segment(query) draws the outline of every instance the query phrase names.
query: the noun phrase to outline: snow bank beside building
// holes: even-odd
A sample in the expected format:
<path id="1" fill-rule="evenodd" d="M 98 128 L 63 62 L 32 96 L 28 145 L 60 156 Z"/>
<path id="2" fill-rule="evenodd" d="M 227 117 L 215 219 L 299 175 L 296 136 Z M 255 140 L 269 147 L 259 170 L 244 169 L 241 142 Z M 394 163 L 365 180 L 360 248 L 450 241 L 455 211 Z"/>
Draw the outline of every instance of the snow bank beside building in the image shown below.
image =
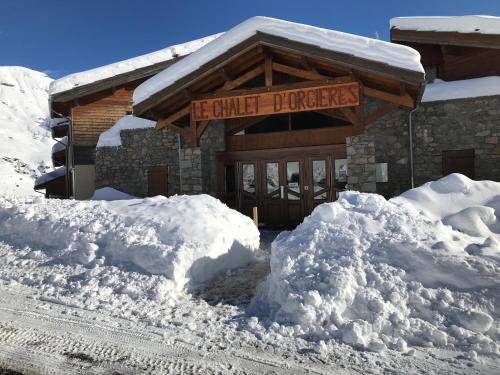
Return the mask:
<path id="1" fill-rule="evenodd" d="M 422 102 L 430 102 L 478 97 L 500 95 L 500 77 L 495 76 L 472 79 L 455 81 L 450 81 L 448 82 L 437 79 L 432 83 L 427 85 L 422 98 Z"/>
<path id="2" fill-rule="evenodd" d="M 118 200 L 137 199 L 137 197 L 133 196 L 110 187 L 105 187 L 96 190 L 90 200 L 94 200 L 111 201 Z"/>
<path id="3" fill-rule="evenodd" d="M 124 272 L 137 272 L 141 274 L 163 275 L 169 279 L 168 288 L 175 292 L 198 287 L 223 270 L 242 266 L 253 259 L 253 251 L 259 247 L 259 233 L 251 219 L 229 208 L 216 199 L 206 195 L 193 196 L 157 197 L 152 198 L 111 201 L 69 201 L 38 199 L 27 201 L 10 198 L 0 198 L 0 241 L 15 247 L 26 247 L 43 252 L 53 264 L 80 265 L 92 268 L 103 266 L 116 266 Z"/>
<path id="4" fill-rule="evenodd" d="M 388 348 L 406 352 L 408 345 L 450 348 L 498 355 L 500 334 L 498 299 L 500 295 L 500 246 L 495 236 L 499 233 L 500 183 L 488 182 L 474 182 L 461 175 L 452 175 L 404 194 L 399 198 L 387 201 L 382 196 L 355 192 L 343 192 L 337 202 L 320 205 L 294 231 L 282 233 L 272 245 L 271 272 L 250 309 L 263 319 L 262 325 L 254 321 L 249 324 L 256 332 L 267 326 L 286 336 L 298 336 L 314 340 L 335 340 L 360 348 L 377 351 Z"/>
<path id="5" fill-rule="evenodd" d="M 100 134 L 98 142 L 96 147 L 114 147 L 121 146 L 122 144 L 120 133 L 123 130 L 140 129 L 147 128 L 151 128 L 155 127 L 156 122 L 129 115 L 123 117 L 119 120 L 110 128 Z"/>

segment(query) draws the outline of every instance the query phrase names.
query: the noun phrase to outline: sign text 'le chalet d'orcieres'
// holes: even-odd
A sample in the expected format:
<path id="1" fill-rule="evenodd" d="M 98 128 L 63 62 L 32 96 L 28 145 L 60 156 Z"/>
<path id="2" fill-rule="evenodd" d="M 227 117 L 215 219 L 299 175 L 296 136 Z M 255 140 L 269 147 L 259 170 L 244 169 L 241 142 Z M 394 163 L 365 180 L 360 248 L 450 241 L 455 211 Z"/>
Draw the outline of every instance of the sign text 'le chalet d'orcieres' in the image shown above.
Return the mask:
<path id="1" fill-rule="evenodd" d="M 231 96 L 223 96 L 192 101 L 191 106 L 192 121 L 200 121 L 243 117 L 258 116 L 293 112 L 310 111 L 335 108 L 355 106 L 359 105 L 360 88 L 358 82 L 340 83 L 330 83 L 320 82 L 298 88 L 251 93 Z"/>

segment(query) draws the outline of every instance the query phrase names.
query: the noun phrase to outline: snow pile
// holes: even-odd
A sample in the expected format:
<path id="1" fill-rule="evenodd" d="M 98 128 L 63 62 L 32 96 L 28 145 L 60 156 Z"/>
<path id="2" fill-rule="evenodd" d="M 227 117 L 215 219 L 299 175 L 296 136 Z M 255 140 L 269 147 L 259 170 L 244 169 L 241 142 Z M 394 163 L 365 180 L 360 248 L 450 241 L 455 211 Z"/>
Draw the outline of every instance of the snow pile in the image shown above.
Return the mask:
<path id="1" fill-rule="evenodd" d="M 120 200 L 133 199 L 138 197 L 136 197 L 128 194 L 115 189 L 110 187 L 105 187 L 96 190 L 90 200 L 98 200 L 109 201 Z"/>
<path id="2" fill-rule="evenodd" d="M 148 274 L 163 275 L 169 279 L 169 289 L 179 292 L 185 288 L 194 288 L 204 283 L 223 270 L 242 266 L 253 259 L 253 251 L 259 247 L 259 233 L 251 219 L 229 208 L 216 199 L 207 195 L 191 196 L 158 197 L 142 199 L 107 201 L 69 201 L 39 199 L 23 200 L 12 198 L 0 198 L 0 241 L 15 247 L 38 249 L 50 256 L 54 264 L 83 265 L 93 268 L 103 265 L 114 265 L 124 271 L 135 271 Z"/>
<path id="3" fill-rule="evenodd" d="M 397 17 L 390 20 L 391 29 L 422 31 L 451 32 L 466 33 L 491 34 L 500 34 L 500 17 L 476 15 L 468 15 L 466 16 L 448 16 L 418 17 Z"/>
<path id="4" fill-rule="evenodd" d="M 467 98 L 487 96 L 500 95 L 500 77 L 496 76 L 489 76 L 491 77 L 486 77 L 448 82 L 437 79 L 432 83 L 426 86 L 422 100 L 422 102 L 429 102 L 446 100 Z"/>
<path id="5" fill-rule="evenodd" d="M 82 86 L 123 74 L 142 68 L 174 59 L 175 58 L 184 56 L 189 54 L 220 36 L 222 34 L 217 34 L 169 47 L 164 49 L 104 66 L 89 70 L 69 75 L 61 78 L 53 82 L 50 86 L 50 93 L 51 95 L 70 90 L 76 87 Z"/>
<path id="6" fill-rule="evenodd" d="M 21 67 L 0 67 L 0 193 L 23 196 L 36 194 L 33 189 L 33 183 L 36 177 L 45 172 L 51 165 L 51 155 L 50 150 L 54 142 L 51 138 L 49 126 L 48 88 L 52 80 L 45 74 Z"/>
<path id="7" fill-rule="evenodd" d="M 122 144 L 120 133 L 123 130 L 151 128 L 155 127 L 156 122 L 129 115 L 123 117 L 115 123 L 112 127 L 101 133 L 98 140 L 97 147 L 112 147 L 121 146 Z"/>
<path id="8" fill-rule="evenodd" d="M 236 26 L 206 46 L 167 68 L 155 76 L 143 83 L 135 89 L 133 98 L 134 106 L 144 101 L 159 91 L 164 89 L 183 77 L 195 71 L 205 64 L 247 39 L 259 32 L 269 34 L 312 45 L 328 50 L 339 52 L 400 68 L 420 72 L 424 72 L 420 59 L 419 53 L 413 49 L 405 46 L 332 30 L 265 17 L 253 17 Z"/>
<path id="9" fill-rule="evenodd" d="M 267 326 L 285 336 L 298 336 L 313 340 L 335 340 L 363 349 L 378 351 L 388 348 L 406 352 L 408 345 L 447 348 L 499 355 L 500 317 L 498 302 L 500 295 L 500 246 L 498 242 L 500 209 L 500 182 L 474 182 L 461 175 L 451 175 L 438 181 L 410 191 L 395 199 L 387 201 L 381 195 L 353 192 L 343 192 L 337 202 L 320 205 L 294 231 L 282 233 L 272 244 L 271 273 L 254 301 L 251 311 L 264 319 L 260 324 L 256 318 L 248 324 L 253 330 L 262 333 Z"/>

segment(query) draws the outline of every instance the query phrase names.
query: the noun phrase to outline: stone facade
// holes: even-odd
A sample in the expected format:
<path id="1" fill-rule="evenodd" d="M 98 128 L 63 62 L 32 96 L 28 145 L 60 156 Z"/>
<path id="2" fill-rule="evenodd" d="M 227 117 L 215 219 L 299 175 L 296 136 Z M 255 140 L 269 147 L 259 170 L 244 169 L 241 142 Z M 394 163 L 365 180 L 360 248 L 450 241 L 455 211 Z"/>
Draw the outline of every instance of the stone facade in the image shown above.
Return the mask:
<path id="1" fill-rule="evenodd" d="M 436 102 L 422 103 L 413 115 L 413 145 L 415 186 L 442 177 L 442 152 L 448 150 L 475 149 L 475 179 L 486 179 L 500 181 L 500 96 L 471 98 Z M 409 134 L 408 129 L 409 111 L 399 109 L 390 113 L 368 126 L 363 134 L 348 139 L 347 146 L 349 177 L 348 182 L 349 187 L 363 191 L 372 191 L 373 176 L 360 164 L 371 155 L 372 150 L 367 148 L 371 141 L 375 145 L 375 163 L 388 163 L 389 182 L 376 184 L 376 191 L 387 197 L 395 196 L 410 188 Z M 366 157 L 359 152 L 369 152 Z"/>
<path id="2" fill-rule="evenodd" d="M 98 148 L 96 152 L 96 187 L 110 186 L 122 191 L 141 197 L 147 195 L 147 172 L 149 167 L 168 166 L 168 194 L 189 194 L 206 193 L 217 196 L 216 152 L 225 150 L 224 121 L 210 123 L 201 139 L 199 148 L 192 148 L 190 142 L 171 130 L 142 129 L 121 131 L 122 146 Z M 427 103 L 422 103 L 413 115 L 414 178 L 416 186 L 442 177 L 442 152 L 448 150 L 475 149 L 475 179 L 500 180 L 500 96 L 494 96 Z M 411 187 L 410 177 L 409 138 L 408 128 L 409 110 L 398 109 L 386 115 L 367 127 L 364 133 L 346 140 L 348 171 L 348 188 L 367 192 L 376 192 L 388 197 L 397 195 Z M 376 182 L 376 163 L 388 163 L 388 182 Z M 381 104 L 372 100 L 365 103 L 371 111 Z"/>
<path id="3" fill-rule="evenodd" d="M 354 137 L 350 137 L 346 139 L 347 155 L 348 175 L 347 182 L 350 189 L 358 190 L 366 192 L 376 192 L 376 180 L 375 169 L 376 165 L 375 144 L 373 137 L 367 134 Z"/>
<path id="4" fill-rule="evenodd" d="M 96 149 L 96 188 L 109 186 L 121 191 L 140 197 L 146 196 L 148 192 L 148 167 L 168 166 L 168 195 L 181 194 L 198 194 L 204 192 L 215 195 L 216 189 L 215 164 L 215 152 L 225 149 L 224 128 L 223 122 L 215 122 L 210 124 L 201 139 L 199 148 L 192 148 L 190 142 L 169 129 L 157 130 L 153 128 L 143 129 L 123 130 L 120 134 L 123 145 L 116 147 L 101 147 Z"/>

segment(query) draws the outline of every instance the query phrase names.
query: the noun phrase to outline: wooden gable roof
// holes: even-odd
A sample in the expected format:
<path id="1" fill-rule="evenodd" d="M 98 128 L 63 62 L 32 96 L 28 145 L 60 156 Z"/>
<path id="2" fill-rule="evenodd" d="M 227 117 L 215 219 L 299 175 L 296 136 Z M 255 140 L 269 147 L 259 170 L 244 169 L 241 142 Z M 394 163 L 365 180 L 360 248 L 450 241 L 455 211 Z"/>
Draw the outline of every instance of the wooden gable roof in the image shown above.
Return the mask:
<path id="1" fill-rule="evenodd" d="M 168 118 L 172 122 L 189 114 L 189 103 L 197 97 L 209 94 L 237 89 L 246 89 L 265 85 L 266 68 L 274 74 L 273 84 L 297 81 L 336 79 L 349 77 L 359 81 L 363 84 L 365 94 L 381 98 L 390 98 L 392 102 L 412 108 L 418 100 L 425 73 L 388 65 L 382 62 L 365 59 L 349 54 L 327 50 L 317 46 L 290 40 L 282 37 L 261 32 L 254 35 L 212 60 L 141 102 L 134 105 L 134 114 L 156 120 Z M 266 67 L 265 60 L 272 61 Z"/>

